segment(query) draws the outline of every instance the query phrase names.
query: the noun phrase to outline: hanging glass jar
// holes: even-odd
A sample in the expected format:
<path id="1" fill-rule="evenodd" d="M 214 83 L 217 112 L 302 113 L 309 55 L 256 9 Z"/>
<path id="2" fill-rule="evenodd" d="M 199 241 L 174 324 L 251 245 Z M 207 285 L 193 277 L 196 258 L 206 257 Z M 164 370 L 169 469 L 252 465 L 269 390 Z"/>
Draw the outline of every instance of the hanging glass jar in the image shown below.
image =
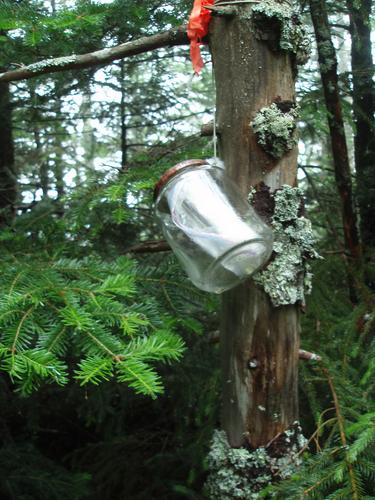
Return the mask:
<path id="1" fill-rule="evenodd" d="M 191 280 L 198 288 L 210 292 L 220 293 L 233 287 L 264 265 L 272 251 L 273 237 L 272 230 L 263 222 L 219 164 L 212 164 L 205 160 L 187 160 L 168 170 L 161 178 L 155 188 L 155 212 L 166 239 Z"/>

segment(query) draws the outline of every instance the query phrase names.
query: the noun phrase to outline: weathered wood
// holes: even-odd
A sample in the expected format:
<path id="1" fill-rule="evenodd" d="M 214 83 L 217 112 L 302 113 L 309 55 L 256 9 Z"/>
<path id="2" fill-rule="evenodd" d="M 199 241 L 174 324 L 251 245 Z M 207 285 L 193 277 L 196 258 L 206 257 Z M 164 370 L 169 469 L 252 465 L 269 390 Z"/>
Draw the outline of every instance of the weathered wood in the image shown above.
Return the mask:
<path id="1" fill-rule="evenodd" d="M 299 346 L 299 321 L 297 308 L 293 306 L 273 308 L 267 296 L 252 283 L 247 283 L 226 294 L 223 301 L 222 318 L 222 355 L 224 377 L 223 384 L 223 427 L 227 432 L 230 443 L 235 447 L 243 445 L 246 441 L 254 447 L 265 445 L 275 436 L 289 427 L 298 417 L 297 387 Z"/>
<path id="2" fill-rule="evenodd" d="M 266 294 L 250 280 L 223 295 L 222 310 L 221 341 L 223 376 L 223 406 L 222 425 L 227 434 L 231 446 L 236 447 L 249 443 L 253 447 L 264 445 L 290 426 L 298 417 L 297 381 L 298 377 L 299 325 L 298 307 L 294 305 L 274 308 Z M 245 195 L 249 192 L 250 187 L 262 181 L 273 190 L 287 184 L 294 186 L 296 182 L 297 152 L 293 149 L 280 160 L 276 160 L 263 151 L 258 145 L 250 123 L 260 108 L 271 105 L 276 99 L 294 101 L 294 75 L 290 56 L 285 52 L 271 50 L 266 43 L 257 39 L 252 28 L 251 17 L 251 4 L 236 7 L 238 14 L 231 20 L 218 17 L 212 20 L 210 39 L 217 93 L 217 122 L 220 133 L 219 140 L 220 156 L 224 160 L 227 170 Z"/>

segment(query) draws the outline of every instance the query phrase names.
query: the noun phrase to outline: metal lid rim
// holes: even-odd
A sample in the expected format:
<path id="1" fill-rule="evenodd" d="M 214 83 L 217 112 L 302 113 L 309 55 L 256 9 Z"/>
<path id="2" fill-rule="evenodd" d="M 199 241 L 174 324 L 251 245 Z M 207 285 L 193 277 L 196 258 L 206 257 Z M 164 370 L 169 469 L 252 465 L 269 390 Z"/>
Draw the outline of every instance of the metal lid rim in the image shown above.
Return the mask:
<path id="1" fill-rule="evenodd" d="M 188 167 L 201 166 L 207 164 L 207 160 L 197 159 L 192 159 L 190 160 L 185 160 L 177 164 L 170 168 L 161 176 L 159 180 L 156 184 L 154 190 L 153 197 L 154 201 L 155 201 L 166 183 L 178 173 L 182 170 Z"/>

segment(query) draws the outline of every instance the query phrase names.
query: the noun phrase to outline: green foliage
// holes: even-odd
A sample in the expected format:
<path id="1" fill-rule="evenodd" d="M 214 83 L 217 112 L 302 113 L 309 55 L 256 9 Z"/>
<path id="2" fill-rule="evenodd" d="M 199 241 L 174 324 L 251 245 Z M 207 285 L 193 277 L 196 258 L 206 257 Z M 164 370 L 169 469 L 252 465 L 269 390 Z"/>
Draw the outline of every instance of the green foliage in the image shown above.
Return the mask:
<path id="1" fill-rule="evenodd" d="M 162 391 L 162 385 L 159 377 L 149 363 L 153 361 L 166 362 L 179 359 L 183 351 L 183 343 L 173 330 L 168 316 L 161 314 L 156 321 L 148 316 L 146 299 L 141 300 L 136 284 L 138 276 L 135 266 L 129 259 L 122 257 L 113 262 L 106 262 L 94 257 L 78 260 L 63 258 L 53 260 L 46 255 L 41 258 L 19 257 L 14 261 L 10 258 L 2 261 L 2 295 L 0 299 L 0 323 L 2 332 L 0 338 L 2 369 L 8 373 L 23 393 L 28 393 L 43 380 L 52 381 L 62 385 L 67 384 L 68 374 L 65 355 L 76 361 L 72 365 L 77 367 L 73 376 L 82 384 L 99 382 L 116 376 L 119 381 L 126 382 L 138 392 L 154 396 Z M 137 311 L 132 310 L 136 304 L 141 304 Z"/>
<path id="2" fill-rule="evenodd" d="M 210 71 L 190 83 L 186 48 L 140 57 L 104 69 L 54 75 L 14 85 L 12 105 L 17 168 L 20 176 L 16 223 L 1 230 L 0 295 L 0 431 L 0 498 L 21 500 L 45 498 L 111 500 L 115 498 L 148 499 L 200 498 L 206 474 L 205 459 L 214 428 L 220 427 L 220 385 L 218 347 L 209 342 L 210 334 L 218 329 L 217 301 L 190 286 L 171 255 L 126 255 L 134 243 L 161 237 L 152 219 L 152 187 L 162 171 L 178 161 L 212 154 L 207 139 L 197 137 L 203 111 L 212 107 Z M 303 320 L 302 347 L 323 355 L 324 365 L 301 363 L 301 420 L 310 443 L 303 454 L 304 466 L 290 481 L 283 482 L 273 491 L 280 499 L 372 498 L 374 481 L 374 313 L 372 292 L 360 290 L 361 302 L 354 310 L 348 300 L 344 259 L 340 257 L 342 235 L 339 206 L 327 144 L 327 124 L 319 76 L 314 61 L 299 74 L 298 91 L 300 137 L 306 149 L 300 160 L 309 176 L 301 182 L 307 186 L 308 214 L 326 260 L 314 264 L 314 287 Z M 57 0 L 55 13 L 47 1 L 0 1 L 1 67 L 10 69 L 49 57 L 85 53 L 185 23 L 192 1 L 122 0 L 106 3 L 78 0 L 71 6 Z M 284 49 L 295 51 L 300 31 L 300 20 L 283 30 Z M 127 144 L 125 165 L 119 159 L 120 134 L 125 130 Z M 349 71 L 340 74 L 340 88 L 345 96 L 350 93 Z M 343 108 L 347 124 L 352 125 L 350 100 Z M 41 194 L 42 166 L 46 166 L 48 185 Z M 333 13 L 342 17 L 342 4 L 328 4 Z"/>
<path id="3" fill-rule="evenodd" d="M 51 500 L 77 500 L 86 497 L 90 478 L 88 474 L 82 473 L 72 473 L 67 469 L 61 466 L 57 466 L 55 462 L 39 452 L 37 448 L 29 444 L 8 446 L 0 450 L 0 493 L 3 498 L 16 498 L 20 500 L 27 500 L 41 498 L 47 498 Z"/>
<path id="4" fill-rule="evenodd" d="M 375 477 L 375 434 L 374 367 L 369 361 L 375 356 L 373 296 L 367 291 L 366 300 L 353 309 L 343 293 L 345 289 L 340 283 L 345 277 L 340 259 L 331 257 L 328 262 L 319 262 L 314 265 L 317 273 L 313 294 L 308 303 L 308 312 L 303 323 L 302 346 L 321 355 L 323 363 L 312 362 L 302 367 L 301 393 L 305 427 L 313 415 L 313 421 L 309 424 L 310 432 L 309 447 L 305 449 L 303 465 L 291 480 L 283 482 L 274 489 L 277 498 L 346 499 L 371 499 Z"/>
<path id="5" fill-rule="evenodd" d="M 40 0 L 31 0 L 20 2 L 15 2 L 8 0 L 0 0 L 0 31 L 6 32 L 9 48 L 16 50 L 23 47 L 23 54 L 39 61 L 41 57 L 49 57 L 53 46 L 53 56 L 64 56 L 73 53 L 82 53 L 101 48 L 103 44 L 103 38 L 109 35 L 124 42 L 138 36 L 154 33 L 180 23 L 186 16 L 191 2 L 170 2 L 174 6 L 163 6 L 156 0 L 149 1 L 146 6 L 143 1 L 126 0 L 116 1 L 104 5 L 100 1 L 84 0 L 75 1 L 73 5 L 66 6 L 63 2 L 56 2 L 57 7 L 53 13 L 46 3 Z M 30 64 L 30 60 L 23 60 L 23 64 Z"/>
<path id="6" fill-rule="evenodd" d="M 0 28 L 6 35 L 8 43 L 5 55 L 10 57 L 11 62 L 15 61 L 14 56 L 22 50 L 22 58 L 20 62 L 26 65 L 44 58 L 55 56 L 67 56 L 76 52 L 75 48 L 78 40 L 81 45 L 81 52 L 89 51 L 97 48 L 101 48 L 104 24 L 108 13 L 108 7 L 99 3 L 82 1 L 77 3 L 75 7 L 71 8 L 60 7 L 56 12 L 50 13 L 46 3 L 38 0 L 33 0 L 25 2 L 11 2 L 7 0 L 2 0 L 0 4 Z M 4 58 L 1 63 L 8 65 L 8 57 Z"/>

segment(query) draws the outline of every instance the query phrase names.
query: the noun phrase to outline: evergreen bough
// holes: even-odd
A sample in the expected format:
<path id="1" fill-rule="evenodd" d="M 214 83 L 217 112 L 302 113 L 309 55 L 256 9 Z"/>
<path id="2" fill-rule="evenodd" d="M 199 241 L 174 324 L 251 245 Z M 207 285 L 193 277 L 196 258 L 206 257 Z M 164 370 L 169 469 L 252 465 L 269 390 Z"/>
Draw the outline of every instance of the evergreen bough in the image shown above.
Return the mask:
<path id="1" fill-rule="evenodd" d="M 128 258 L 121 257 L 110 263 L 95 257 L 77 259 L 61 258 L 57 260 L 24 256 L 22 260 L 3 259 L 1 264 L 0 329 L 0 348 L 1 370 L 7 372 L 23 394 L 28 394 L 43 381 L 65 385 L 69 379 L 76 379 L 82 385 L 89 383 L 96 384 L 114 378 L 129 385 L 138 393 L 156 397 L 163 389 L 161 380 L 152 363 L 178 361 L 184 349 L 182 339 L 173 330 L 171 319 L 166 313 L 151 318 L 149 312 L 153 305 L 140 293 L 137 283 L 138 277 L 136 265 Z"/>

